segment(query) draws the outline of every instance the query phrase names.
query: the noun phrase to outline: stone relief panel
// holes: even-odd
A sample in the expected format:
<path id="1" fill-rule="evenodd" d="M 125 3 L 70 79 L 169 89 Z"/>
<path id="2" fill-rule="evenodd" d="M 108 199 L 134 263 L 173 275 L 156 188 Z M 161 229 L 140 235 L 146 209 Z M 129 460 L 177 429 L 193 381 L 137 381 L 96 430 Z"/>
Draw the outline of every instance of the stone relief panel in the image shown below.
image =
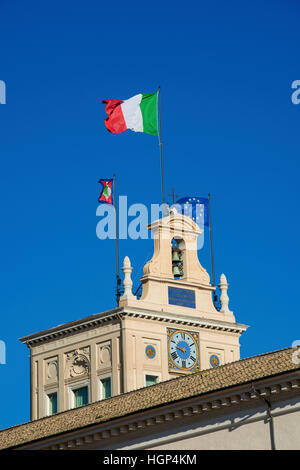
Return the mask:
<path id="1" fill-rule="evenodd" d="M 47 383 L 52 383 L 57 382 L 58 378 L 58 358 L 57 356 L 45 360 L 45 378 Z"/>
<path id="2" fill-rule="evenodd" d="M 69 379 L 70 378 L 75 378 L 90 374 L 89 373 L 90 369 L 90 347 L 88 347 L 77 349 L 66 354 L 66 359 L 65 378 Z"/>
<path id="3" fill-rule="evenodd" d="M 111 367 L 112 361 L 112 352 L 111 341 L 106 341 L 106 342 L 98 344 L 97 347 L 98 351 L 97 357 L 98 355 L 98 369 L 108 368 Z"/>

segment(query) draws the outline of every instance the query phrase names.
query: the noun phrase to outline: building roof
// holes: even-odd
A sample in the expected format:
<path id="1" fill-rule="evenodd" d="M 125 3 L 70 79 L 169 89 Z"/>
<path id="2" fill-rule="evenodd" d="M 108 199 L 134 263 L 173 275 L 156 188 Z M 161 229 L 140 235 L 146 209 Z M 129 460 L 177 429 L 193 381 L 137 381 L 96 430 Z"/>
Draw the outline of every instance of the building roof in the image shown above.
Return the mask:
<path id="1" fill-rule="evenodd" d="M 211 329 L 225 330 L 240 333 L 247 330 L 248 326 L 242 324 L 219 320 L 215 320 L 202 317 L 197 317 L 186 315 L 181 315 L 166 311 L 160 312 L 154 312 L 151 310 L 139 307 L 118 307 L 118 308 L 91 315 L 75 321 L 70 322 L 20 338 L 19 340 L 31 347 L 37 346 L 48 341 L 54 341 L 58 339 L 84 331 L 95 328 L 107 322 L 118 320 L 122 317 L 129 316 L 138 317 L 146 319 L 162 321 L 169 323 L 183 324 Z"/>
<path id="2" fill-rule="evenodd" d="M 296 349 L 290 348 L 280 350 L 255 356 L 211 369 L 205 370 L 185 376 L 159 383 L 151 387 L 147 387 L 123 394 L 78 408 L 59 413 L 55 415 L 19 425 L 0 431 L 0 449 L 13 447 L 63 433 L 81 429 L 87 426 L 103 423 L 107 423 L 117 418 L 133 415 L 138 412 L 150 410 L 156 407 L 203 395 L 212 392 L 219 391 L 240 385 L 300 369 L 300 365 L 295 363 L 291 358 Z"/>

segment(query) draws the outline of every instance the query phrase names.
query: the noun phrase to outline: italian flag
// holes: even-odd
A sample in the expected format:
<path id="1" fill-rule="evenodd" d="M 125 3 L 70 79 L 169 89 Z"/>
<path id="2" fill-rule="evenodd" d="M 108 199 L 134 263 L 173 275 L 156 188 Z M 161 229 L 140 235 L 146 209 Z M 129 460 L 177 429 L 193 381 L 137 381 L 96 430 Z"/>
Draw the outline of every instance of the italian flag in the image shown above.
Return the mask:
<path id="1" fill-rule="evenodd" d="M 113 133 L 120 133 L 128 129 L 138 132 L 142 132 L 158 136 L 158 130 L 157 105 L 158 92 L 152 93 L 144 93 L 136 95 L 126 100 L 104 100 L 105 110 L 108 116 L 105 120 L 105 124 L 108 130 Z"/>

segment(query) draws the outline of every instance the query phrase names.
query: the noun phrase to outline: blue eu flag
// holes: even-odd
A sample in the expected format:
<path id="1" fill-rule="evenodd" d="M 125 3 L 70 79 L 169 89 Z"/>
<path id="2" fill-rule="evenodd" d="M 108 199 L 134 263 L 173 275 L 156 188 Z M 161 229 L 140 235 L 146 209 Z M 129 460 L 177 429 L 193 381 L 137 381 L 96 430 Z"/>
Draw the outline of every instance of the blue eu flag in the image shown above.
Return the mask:
<path id="1" fill-rule="evenodd" d="M 185 197 L 178 200 L 175 205 L 176 209 L 181 212 L 181 213 L 190 217 L 200 226 L 209 226 L 209 198 L 193 197 Z"/>

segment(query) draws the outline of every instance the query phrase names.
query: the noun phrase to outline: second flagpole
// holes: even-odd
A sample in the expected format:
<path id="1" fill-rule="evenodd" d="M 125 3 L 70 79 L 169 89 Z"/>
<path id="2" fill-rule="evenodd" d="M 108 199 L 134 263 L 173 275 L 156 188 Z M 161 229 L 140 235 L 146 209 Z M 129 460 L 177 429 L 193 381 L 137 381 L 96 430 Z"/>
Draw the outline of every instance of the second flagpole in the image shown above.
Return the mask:
<path id="1" fill-rule="evenodd" d="M 114 198 L 115 218 L 115 231 L 116 247 L 115 245 L 116 251 L 116 285 L 117 283 L 116 290 L 116 295 L 117 305 L 119 305 L 119 302 L 121 294 L 121 280 L 119 276 L 119 263 L 118 242 L 118 222 L 117 201 L 116 180 L 116 176 L 114 173 L 113 177 L 114 189 Z"/>
<path id="2" fill-rule="evenodd" d="M 211 210 L 211 197 L 209 192 L 208 196 L 209 208 L 209 222 L 210 242 L 211 254 L 212 274 L 212 284 L 214 288 L 215 286 L 215 272 L 214 259 L 213 246 L 212 229 Z M 214 289 L 213 294 L 213 302 L 216 308 L 217 304 L 217 295 Z"/>
<path id="3" fill-rule="evenodd" d="M 162 134 L 162 130 L 161 109 L 161 90 L 159 85 L 158 90 L 158 98 L 159 118 L 159 142 L 161 158 L 161 176 L 162 194 L 163 214 L 164 216 L 165 214 L 165 200 L 164 179 L 164 174 L 163 153 L 163 149 Z"/>

